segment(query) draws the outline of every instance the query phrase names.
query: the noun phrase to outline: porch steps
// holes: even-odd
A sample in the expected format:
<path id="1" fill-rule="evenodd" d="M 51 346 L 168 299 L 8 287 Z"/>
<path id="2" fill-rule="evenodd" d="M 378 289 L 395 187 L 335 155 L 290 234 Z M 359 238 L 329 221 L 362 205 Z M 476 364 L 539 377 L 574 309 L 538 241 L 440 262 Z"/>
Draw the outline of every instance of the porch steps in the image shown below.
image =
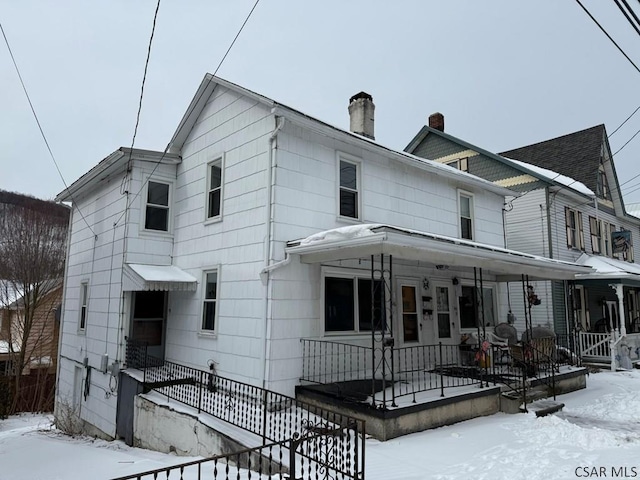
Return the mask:
<path id="1" fill-rule="evenodd" d="M 528 387 L 525 393 L 523 394 L 522 390 L 513 391 L 503 391 L 501 395 L 500 404 L 500 410 L 505 413 L 520 413 L 524 411 L 523 406 L 525 402 L 525 394 L 527 407 L 535 402 L 543 399 L 547 399 L 550 395 L 548 388 L 543 385 L 532 387 Z"/>
<path id="2" fill-rule="evenodd" d="M 563 409 L 566 404 L 549 399 L 541 399 L 543 400 L 538 400 L 532 403 L 525 408 L 522 404 L 520 410 L 523 412 L 534 412 L 536 415 L 536 417 L 540 417 L 555 413 Z"/>

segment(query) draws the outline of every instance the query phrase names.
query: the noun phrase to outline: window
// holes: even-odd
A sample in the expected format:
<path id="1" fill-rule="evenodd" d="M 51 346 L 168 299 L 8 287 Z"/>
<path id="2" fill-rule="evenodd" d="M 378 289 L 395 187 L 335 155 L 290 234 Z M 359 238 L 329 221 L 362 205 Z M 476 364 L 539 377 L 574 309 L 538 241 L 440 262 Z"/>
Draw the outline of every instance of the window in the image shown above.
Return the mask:
<path id="1" fill-rule="evenodd" d="M 460 193 L 459 196 L 459 205 L 460 227 L 460 234 L 461 238 L 466 239 L 473 240 L 473 198 L 470 194 Z"/>
<path id="2" fill-rule="evenodd" d="M 567 237 L 567 244 L 569 248 L 584 250 L 584 235 L 582 223 L 582 213 L 568 207 L 565 207 L 565 214 Z"/>
<path id="3" fill-rule="evenodd" d="M 590 216 L 589 219 L 592 253 L 597 254 L 602 253 L 602 248 L 601 221 L 600 221 L 594 217 Z"/>
<path id="4" fill-rule="evenodd" d="M 222 200 L 222 182 L 223 158 L 221 157 L 214 160 L 207 165 L 207 192 L 206 219 L 215 219 L 220 218 L 221 214 Z"/>
<path id="5" fill-rule="evenodd" d="M 170 185 L 166 183 L 162 183 L 149 180 L 147 190 L 147 199 L 145 215 L 145 230 L 165 231 L 169 231 L 169 191 Z"/>
<path id="6" fill-rule="evenodd" d="M 80 312 L 79 325 L 78 327 L 80 330 L 84 330 L 86 326 L 87 313 L 88 307 L 88 282 L 83 282 L 80 286 Z"/>
<path id="7" fill-rule="evenodd" d="M 609 238 L 611 242 L 611 256 L 614 258 L 619 258 L 619 254 L 616 252 L 614 252 L 613 235 L 616 230 L 616 229 L 614 224 L 610 224 Z"/>
<path id="8" fill-rule="evenodd" d="M 610 199 L 610 194 L 606 176 L 605 174 L 603 165 L 601 164 L 598 171 L 597 184 L 597 195 L 604 199 Z"/>
<path id="9" fill-rule="evenodd" d="M 359 164 L 340 157 L 339 162 L 339 216 L 359 219 Z"/>
<path id="10" fill-rule="evenodd" d="M 470 171 L 468 169 L 468 158 L 467 157 L 459 159 L 449 162 L 446 163 L 447 165 L 462 171 L 466 172 Z"/>
<path id="11" fill-rule="evenodd" d="M 369 331 L 373 328 L 380 329 L 382 321 L 383 289 L 382 282 L 378 280 L 374 281 L 374 291 L 372 296 L 372 280 L 367 278 L 339 277 L 326 276 L 324 280 L 324 304 L 325 332 L 348 332 Z"/>
<path id="12" fill-rule="evenodd" d="M 204 331 L 211 332 L 215 331 L 216 317 L 217 291 L 218 275 L 217 271 L 205 272 L 204 293 L 203 307 L 202 330 Z"/>
<path id="13" fill-rule="evenodd" d="M 482 304 L 478 294 L 480 292 L 472 286 L 462 286 L 461 291 L 461 295 L 458 300 L 459 304 L 460 322 L 461 328 L 476 328 L 484 322 L 485 326 L 492 326 L 496 325 L 496 320 L 494 304 L 494 292 L 492 287 L 483 287 Z"/>
<path id="14" fill-rule="evenodd" d="M 623 252 L 623 260 L 633 263 L 634 262 L 633 245 L 631 232 L 629 230 L 629 239 L 628 248 L 624 251 Z"/>
<path id="15" fill-rule="evenodd" d="M 610 226 L 609 222 L 601 221 L 600 224 L 600 233 L 601 231 L 603 249 L 602 253 L 606 256 L 612 256 L 611 240 L 610 231 Z"/>

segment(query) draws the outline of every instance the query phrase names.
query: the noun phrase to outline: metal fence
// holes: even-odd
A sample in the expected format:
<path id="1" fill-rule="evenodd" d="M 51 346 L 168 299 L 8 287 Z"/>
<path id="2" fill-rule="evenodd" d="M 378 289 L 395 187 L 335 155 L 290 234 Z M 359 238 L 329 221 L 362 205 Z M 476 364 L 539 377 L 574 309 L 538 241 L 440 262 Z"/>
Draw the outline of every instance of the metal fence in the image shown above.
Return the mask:
<path id="1" fill-rule="evenodd" d="M 369 346 L 362 346 L 330 341 L 310 339 L 302 339 L 303 365 L 301 380 L 313 384 L 336 384 L 359 381 L 369 384 L 367 390 L 369 402 L 376 407 L 394 406 L 396 398 L 411 395 L 415 401 L 417 393 L 438 389 L 443 397 L 445 389 L 462 386 L 480 384 L 483 380 L 482 373 L 474 375 L 465 375 L 465 367 L 462 361 L 459 345 L 446 345 L 442 344 L 399 347 L 390 346 L 373 349 Z M 382 370 L 373 368 L 377 362 L 385 362 L 390 367 L 384 377 L 377 378 L 372 372 Z"/>
<path id="2" fill-rule="evenodd" d="M 324 442 L 318 440 L 298 446 L 297 455 L 306 459 L 308 468 L 317 468 L 326 462 L 326 458 L 332 458 L 333 478 L 348 478 L 359 480 L 364 478 L 365 421 L 313 405 L 282 394 L 220 376 L 213 371 L 206 371 L 151 357 L 146 352 L 146 345 L 130 341 L 127 346 L 127 367 L 142 370 L 145 387 L 217 418 L 262 437 L 264 445 L 270 442 L 280 443 L 317 437 L 327 437 Z"/>

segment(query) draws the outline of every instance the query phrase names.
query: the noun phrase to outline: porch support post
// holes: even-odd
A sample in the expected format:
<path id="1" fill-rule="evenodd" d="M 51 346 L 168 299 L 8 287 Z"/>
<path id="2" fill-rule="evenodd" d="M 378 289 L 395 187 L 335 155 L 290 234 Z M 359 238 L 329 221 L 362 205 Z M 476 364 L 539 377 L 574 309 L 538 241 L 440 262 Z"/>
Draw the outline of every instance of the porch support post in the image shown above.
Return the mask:
<path id="1" fill-rule="evenodd" d="M 624 306 L 624 291 L 622 283 L 615 284 L 611 284 L 610 287 L 614 289 L 616 293 L 618 302 L 619 326 L 619 335 L 622 337 L 626 335 L 626 322 Z"/>

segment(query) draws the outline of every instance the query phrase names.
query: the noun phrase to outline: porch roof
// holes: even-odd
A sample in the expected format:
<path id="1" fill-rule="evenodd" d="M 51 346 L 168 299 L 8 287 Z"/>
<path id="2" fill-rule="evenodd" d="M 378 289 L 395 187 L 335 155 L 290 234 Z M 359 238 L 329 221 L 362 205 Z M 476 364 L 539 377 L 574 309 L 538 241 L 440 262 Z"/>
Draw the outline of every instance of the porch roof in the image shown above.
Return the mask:
<path id="1" fill-rule="evenodd" d="M 123 291 L 195 291 L 197 287 L 197 279 L 178 267 L 171 265 L 163 265 L 131 264 L 125 264 L 124 272 L 123 285 Z"/>
<path id="2" fill-rule="evenodd" d="M 588 273 L 576 275 L 576 280 L 610 280 L 631 281 L 640 282 L 640 265 L 602 256 L 594 255 L 583 253 L 576 262 L 578 264 L 591 267 L 592 271 Z"/>
<path id="3" fill-rule="evenodd" d="M 364 224 L 338 228 L 318 233 L 301 240 L 288 242 L 287 253 L 300 255 L 302 263 L 317 263 L 364 257 L 377 254 L 389 254 L 404 259 L 430 262 L 436 265 L 444 265 L 458 267 L 475 267 L 482 268 L 496 275 L 498 281 L 516 281 L 521 279 L 521 275 L 528 275 L 531 280 L 573 280 L 576 274 L 587 274 L 592 271 L 591 267 L 538 256 L 486 244 L 388 225 L 374 224 Z"/>

